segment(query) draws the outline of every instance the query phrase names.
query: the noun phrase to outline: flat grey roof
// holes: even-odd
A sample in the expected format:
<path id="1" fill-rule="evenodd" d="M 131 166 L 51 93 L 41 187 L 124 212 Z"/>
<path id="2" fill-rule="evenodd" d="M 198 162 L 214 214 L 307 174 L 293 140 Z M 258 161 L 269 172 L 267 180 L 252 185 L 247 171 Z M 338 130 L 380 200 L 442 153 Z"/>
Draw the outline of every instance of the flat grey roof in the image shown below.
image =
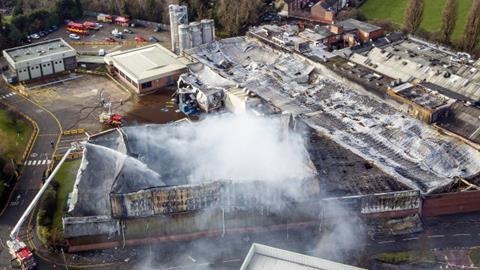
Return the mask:
<path id="1" fill-rule="evenodd" d="M 55 54 L 70 51 L 75 51 L 72 47 L 61 38 L 57 38 L 55 39 L 51 39 L 44 41 L 40 42 L 12 48 L 4 50 L 4 51 L 15 63 L 19 62 L 32 60 L 36 58 L 44 57 Z"/>
<path id="2" fill-rule="evenodd" d="M 240 269 L 241 270 L 268 270 L 272 269 L 279 270 L 359 270 L 364 268 L 360 268 L 328 260 L 302 254 L 289 251 L 255 243 L 251 247 Z"/>
<path id="3" fill-rule="evenodd" d="M 354 29 L 358 29 L 368 33 L 383 29 L 381 27 L 368 23 L 354 19 L 348 19 L 346 20 L 337 22 L 337 25 L 343 26 L 345 31 L 353 30 Z"/>
<path id="4" fill-rule="evenodd" d="M 172 73 L 186 68 L 186 64 L 190 62 L 184 58 L 176 55 L 159 44 L 152 44 L 154 45 L 149 45 L 124 51 L 120 51 L 108 54 L 105 58 L 105 61 L 109 64 L 113 64 L 123 72 L 128 74 L 131 78 L 136 80 L 140 83 L 153 80 L 161 76 L 168 75 Z"/>

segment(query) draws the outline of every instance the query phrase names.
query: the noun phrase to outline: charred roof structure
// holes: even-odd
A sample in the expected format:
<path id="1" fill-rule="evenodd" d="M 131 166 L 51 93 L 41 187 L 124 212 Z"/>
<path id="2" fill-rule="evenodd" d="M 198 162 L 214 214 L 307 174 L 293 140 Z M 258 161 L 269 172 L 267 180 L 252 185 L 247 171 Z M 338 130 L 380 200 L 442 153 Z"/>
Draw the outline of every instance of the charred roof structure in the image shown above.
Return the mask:
<path id="1" fill-rule="evenodd" d="M 407 117 L 393 108 L 369 96 L 359 94 L 349 86 L 332 79 L 321 72 L 322 67 L 294 54 L 283 53 L 265 46 L 251 39 L 238 37 L 228 39 L 187 51 L 188 55 L 233 82 L 254 92 L 260 97 L 283 111 L 297 115 L 304 123 L 340 146 L 358 155 L 365 160 L 374 164 L 401 186 L 427 193 L 438 192 L 449 188 L 455 176 L 466 177 L 474 175 L 480 171 L 480 156 L 477 150 L 453 138 L 443 135 L 428 125 Z"/>
<path id="2" fill-rule="evenodd" d="M 473 63 L 468 54 L 452 52 L 445 48 L 411 37 L 410 38 L 398 44 L 381 48 L 373 48 L 363 53 L 356 53 L 352 55 L 349 60 L 359 64 L 370 63 L 375 64 L 375 70 L 396 79 L 400 79 L 405 82 L 415 79 L 422 80 L 438 85 L 453 92 L 452 98 L 463 101 L 474 102 L 480 100 L 480 69 Z"/>

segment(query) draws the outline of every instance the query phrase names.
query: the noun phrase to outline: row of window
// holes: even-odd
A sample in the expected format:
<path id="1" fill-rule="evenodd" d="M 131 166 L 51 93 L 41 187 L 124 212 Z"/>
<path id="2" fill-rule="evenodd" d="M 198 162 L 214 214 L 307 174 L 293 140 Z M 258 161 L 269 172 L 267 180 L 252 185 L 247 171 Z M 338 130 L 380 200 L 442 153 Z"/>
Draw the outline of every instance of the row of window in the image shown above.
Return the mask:
<path id="1" fill-rule="evenodd" d="M 27 72 L 27 68 L 22 69 L 18 70 L 18 74 L 19 73 Z M 35 67 L 30 67 L 30 70 L 34 70 L 39 69 L 39 66 L 33 66 Z M 55 64 L 60 64 L 64 62 L 61 60 L 57 61 L 54 61 Z M 42 64 L 43 67 L 51 66 L 51 63 L 46 63 L 48 64 Z"/>

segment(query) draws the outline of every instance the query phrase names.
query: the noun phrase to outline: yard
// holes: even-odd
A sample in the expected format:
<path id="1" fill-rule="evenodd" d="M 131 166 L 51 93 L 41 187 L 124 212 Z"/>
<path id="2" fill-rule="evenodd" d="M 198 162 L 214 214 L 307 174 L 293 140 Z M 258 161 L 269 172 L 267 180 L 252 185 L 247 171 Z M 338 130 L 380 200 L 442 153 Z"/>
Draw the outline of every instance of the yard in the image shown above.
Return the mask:
<path id="1" fill-rule="evenodd" d="M 362 5 L 361 10 L 369 20 L 373 20 L 377 19 L 384 20 L 388 20 L 398 24 L 403 24 L 403 17 L 406 5 L 409 0 L 368 0 Z M 446 0 L 425 0 L 424 18 L 421 27 L 428 32 L 434 32 L 439 30 L 441 26 L 441 14 Z M 460 0 L 459 3 L 458 17 L 455 29 L 453 35 L 453 40 L 460 40 L 467 17 L 473 0 Z"/>
<path id="2" fill-rule="evenodd" d="M 480 247 L 475 247 L 477 248 L 472 248 L 469 252 L 469 256 L 472 263 L 476 266 L 480 266 Z"/>
<path id="3" fill-rule="evenodd" d="M 32 131 L 32 127 L 28 124 L 22 120 L 18 119 L 18 116 L 11 115 L 5 109 L 0 109 L 0 156 L 13 159 L 17 161 L 21 160 L 26 145 L 30 137 Z"/>
<path id="4" fill-rule="evenodd" d="M 53 218 L 52 228 L 57 229 L 61 231 L 63 230 L 62 223 L 62 219 L 68 198 L 68 194 L 72 191 L 78 169 L 80 168 L 81 159 L 77 159 L 72 161 L 67 161 L 64 163 L 55 177 L 55 179 L 59 184 L 56 195 L 56 207 Z"/>

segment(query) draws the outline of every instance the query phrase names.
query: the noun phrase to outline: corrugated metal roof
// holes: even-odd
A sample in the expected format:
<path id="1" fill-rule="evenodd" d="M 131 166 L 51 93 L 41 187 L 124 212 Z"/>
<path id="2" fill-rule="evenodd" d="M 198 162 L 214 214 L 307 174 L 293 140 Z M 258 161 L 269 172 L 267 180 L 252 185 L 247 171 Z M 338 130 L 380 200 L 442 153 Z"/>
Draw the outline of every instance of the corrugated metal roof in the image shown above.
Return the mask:
<path id="1" fill-rule="evenodd" d="M 306 255 L 289 251 L 255 243 L 251 247 L 240 269 L 241 270 L 273 270 L 271 269 L 280 270 L 313 270 L 317 269 L 328 270 L 355 270 L 364 269 L 324 259 Z"/>

